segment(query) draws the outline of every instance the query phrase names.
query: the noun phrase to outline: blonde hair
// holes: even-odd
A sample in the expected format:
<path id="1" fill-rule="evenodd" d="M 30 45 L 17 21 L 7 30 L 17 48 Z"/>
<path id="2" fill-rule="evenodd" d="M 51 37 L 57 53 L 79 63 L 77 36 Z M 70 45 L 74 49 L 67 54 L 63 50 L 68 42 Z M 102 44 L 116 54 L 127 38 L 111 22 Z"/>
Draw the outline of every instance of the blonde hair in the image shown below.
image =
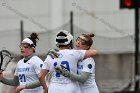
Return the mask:
<path id="1" fill-rule="evenodd" d="M 88 34 L 82 34 L 82 36 L 84 36 L 87 42 L 86 45 L 91 46 L 93 43 L 92 37 L 96 36 L 94 35 L 96 34 L 90 33 Z"/>

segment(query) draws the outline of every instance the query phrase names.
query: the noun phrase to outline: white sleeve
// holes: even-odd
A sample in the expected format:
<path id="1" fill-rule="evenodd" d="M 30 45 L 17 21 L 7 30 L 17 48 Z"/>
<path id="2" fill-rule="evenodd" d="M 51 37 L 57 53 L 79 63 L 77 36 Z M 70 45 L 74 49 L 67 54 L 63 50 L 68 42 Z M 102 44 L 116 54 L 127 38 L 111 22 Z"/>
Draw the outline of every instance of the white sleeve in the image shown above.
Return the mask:
<path id="1" fill-rule="evenodd" d="M 49 64 L 52 59 L 50 56 L 47 56 L 42 67 L 42 69 L 46 69 L 49 70 Z"/>
<path id="2" fill-rule="evenodd" d="M 34 59 L 37 61 L 34 61 L 33 65 L 34 65 L 35 72 L 38 74 L 39 74 L 41 69 L 43 65 L 43 61 L 39 58 Z"/>
<path id="3" fill-rule="evenodd" d="M 93 73 L 95 69 L 95 63 L 93 58 L 87 58 L 82 61 L 83 63 L 83 70 L 82 71 L 86 72 Z"/>
<path id="4" fill-rule="evenodd" d="M 86 50 L 75 50 L 74 54 L 76 55 L 74 56 L 81 60 L 83 60 L 85 55 Z"/>

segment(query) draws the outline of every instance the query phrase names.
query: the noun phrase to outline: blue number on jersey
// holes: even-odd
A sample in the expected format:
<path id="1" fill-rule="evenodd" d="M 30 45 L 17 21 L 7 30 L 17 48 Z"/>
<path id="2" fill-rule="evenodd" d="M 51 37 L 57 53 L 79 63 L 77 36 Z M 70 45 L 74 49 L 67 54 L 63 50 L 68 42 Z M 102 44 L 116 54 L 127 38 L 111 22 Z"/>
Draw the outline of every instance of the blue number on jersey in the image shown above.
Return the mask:
<path id="1" fill-rule="evenodd" d="M 19 74 L 19 78 L 20 82 L 26 82 L 25 75 L 23 74 Z"/>
<path id="2" fill-rule="evenodd" d="M 69 63 L 66 61 L 62 61 L 61 64 L 63 65 L 67 65 L 65 66 L 68 71 L 70 71 Z"/>
<path id="3" fill-rule="evenodd" d="M 69 72 L 70 71 L 70 67 L 68 62 L 66 61 L 62 61 L 61 63 L 63 66 L 64 64 L 66 68 Z M 60 77 L 60 73 L 56 73 L 56 77 Z M 54 64 L 55 68 L 57 66 L 57 62 L 55 62 Z"/>
<path id="4" fill-rule="evenodd" d="M 60 73 L 56 73 L 56 77 L 60 77 Z M 57 62 L 55 62 L 54 65 L 55 68 L 57 66 Z"/>

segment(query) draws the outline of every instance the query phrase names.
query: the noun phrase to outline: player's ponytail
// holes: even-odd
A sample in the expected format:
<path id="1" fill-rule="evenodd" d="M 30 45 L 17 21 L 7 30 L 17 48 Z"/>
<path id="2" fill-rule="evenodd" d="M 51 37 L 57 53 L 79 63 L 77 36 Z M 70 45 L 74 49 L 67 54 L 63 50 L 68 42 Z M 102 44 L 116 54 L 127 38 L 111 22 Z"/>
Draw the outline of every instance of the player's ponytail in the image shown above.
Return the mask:
<path id="1" fill-rule="evenodd" d="M 31 39 L 33 43 L 33 47 L 36 47 L 37 40 L 39 40 L 38 35 L 38 34 L 34 32 L 30 35 L 29 39 Z"/>
<path id="2" fill-rule="evenodd" d="M 90 33 L 86 35 L 89 35 L 87 36 L 93 37 L 96 35 L 92 33 Z"/>

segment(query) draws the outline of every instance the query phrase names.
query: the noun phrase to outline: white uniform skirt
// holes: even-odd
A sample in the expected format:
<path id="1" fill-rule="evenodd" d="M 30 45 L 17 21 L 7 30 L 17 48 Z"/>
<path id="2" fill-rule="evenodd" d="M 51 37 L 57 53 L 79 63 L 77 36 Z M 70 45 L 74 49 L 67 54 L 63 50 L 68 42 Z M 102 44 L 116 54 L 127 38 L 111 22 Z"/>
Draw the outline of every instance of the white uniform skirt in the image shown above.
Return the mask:
<path id="1" fill-rule="evenodd" d="M 50 83 L 48 89 L 48 93 L 81 93 L 80 86 L 79 88 L 79 83 L 77 82 L 73 82 L 69 83 L 65 83 L 67 84 L 63 83 L 64 84 L 60 83 Z"/>

